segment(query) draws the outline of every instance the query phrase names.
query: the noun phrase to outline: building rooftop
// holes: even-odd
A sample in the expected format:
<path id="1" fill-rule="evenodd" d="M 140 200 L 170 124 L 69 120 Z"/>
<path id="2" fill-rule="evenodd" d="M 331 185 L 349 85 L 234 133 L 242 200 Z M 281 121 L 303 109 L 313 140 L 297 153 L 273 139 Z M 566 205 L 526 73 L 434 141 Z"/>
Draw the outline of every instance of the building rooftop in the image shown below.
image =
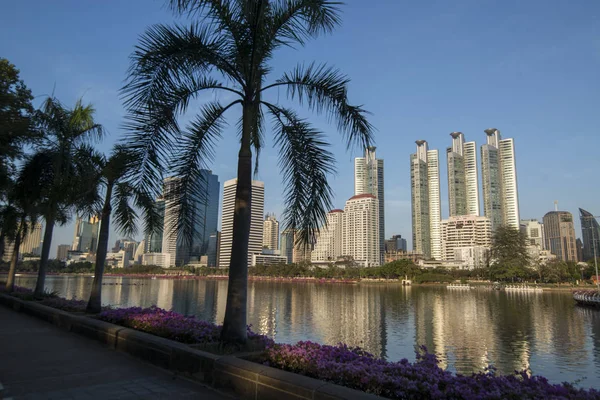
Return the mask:
<path id="1" fill-rule="evenodd" d="M 358 194 L 360 195 L 356 195 L 350 198 L 349 200 L 354 200 L 364 198 L 375 198 L 377 197 L 371 194 Z"/>
<path id="2" fill-rule="evenodd" d="M 341 209 L 334 209 L 330 211 L 328 212 L 330 213 L 345 212 Z"/>

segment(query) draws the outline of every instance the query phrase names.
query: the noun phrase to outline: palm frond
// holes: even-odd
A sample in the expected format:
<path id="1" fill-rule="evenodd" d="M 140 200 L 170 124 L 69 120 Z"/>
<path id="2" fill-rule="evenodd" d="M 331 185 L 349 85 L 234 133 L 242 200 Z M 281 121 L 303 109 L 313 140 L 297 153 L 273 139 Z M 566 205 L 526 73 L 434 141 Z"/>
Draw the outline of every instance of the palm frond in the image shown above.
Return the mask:
<path id="1" fill-rule="evenodd" d="M 278 86 L 286 86 L 289 98 L 298 100 L 300 104 L 306 103 L 310 109 L 318 113 L 325 113 L 337 122 L 338 130 L 345 135 L 348 148 L 355 145 L 365 148 L 372 145 L 374 129 L 365 116 L 369 113 L 360 106 L 355 106 L 348 103 L 347 90 L 348 78 L 337 70 L 324 64 L 318 65 L 313 63 L 306 67 L 302 65 L 297 66 L 291 73 L 286 73 L 272 85 L 266 86 L 263 90 Z"/>
<path id="2" fill-rule="evenodd" d="M 129 184 L 125 182 L 120 182 L 115 184 L 113 191 L 113 198 L 112 205 L 115 224 L 121 233 L 126 236 L 133 236 L 137 234 L 137 224 L 136 224 L 138 216 L 131 204 L 135 197 L 135 189 Z"/>
<path id="3" fill-rule="evenodd" d="M 279 148 L 279 166 L 283 172 L 284 194 L 286 209 L 284 213 L 284 229 L 293 229 L 300 233 L 300 241 L 306 244 L 311 243 L 325 220 L 327 214 L 332 207 L 332 191 L 327 180 L 327 175 L 335 172 L 333 155 L 327 148 L 328 144 L 324 139 L 323 134 L 314 128 L 306 121 L 299 118 L 294 111 L 263 102 L 273 117 L 273 122 L 279 129 L 275 137 L 275 143 Z"/>
<path id="4" fill-rule="evenodd" d="M 340 24 L 341 20 L 339 15 L 341 2 L 324 0 L 279 0 L 271 3 L 272 14 L 271 18 L 272 24 L 270 31 L 270 38 L 277 44 L 282 44 L 288 46 L 292 46 L 296 43 L 302 46 L 309 39 L 314 38 L 323 33 L 330 33 L 334 28 Z"/>
<path id="5" fill-rule="evenodd" d="M 207 203 L 207 186 L 206 175 L 202 172 L 213 159 L 216 141 L 220 136 L 225 124 L 223 116 L 228 109 L 241 102 L 241 100 L 237 100 L 225 106 L 213 102 L 206 104 L 195 120 L 191 123 L 181 139 L 172 161 L 173 165 L 173 176 L 167 185 L 168 191 L 165 206 L 166 224 L 169 228 L 169 232 L 163 232 L 164 235 L 172 235 L 177 232 L 187 243 L 191 243 L 192 239 L 202 227 L 203 221 L 198 221 L 196 217 L 198 205 Z"/>
<path id="6" fill-rule="evenodd" d="M 69 185 L 64 190 L 69 195 L 65 202 L 66 205 L 72 205 L 79 215 L 86 217 L 94 216 L 99 214 L 102 207 L 102 197 L 99 190 L 102 184 L 106 183 L 103 177 L 103 171 L 106 166 L 107 161 L 105 156 L 97 151 L 93 146 L 86 144 L 82 144 L 75 149 L 72 160 L 72 169 L 69 179 L 62 182 L 63 185 Z"/>

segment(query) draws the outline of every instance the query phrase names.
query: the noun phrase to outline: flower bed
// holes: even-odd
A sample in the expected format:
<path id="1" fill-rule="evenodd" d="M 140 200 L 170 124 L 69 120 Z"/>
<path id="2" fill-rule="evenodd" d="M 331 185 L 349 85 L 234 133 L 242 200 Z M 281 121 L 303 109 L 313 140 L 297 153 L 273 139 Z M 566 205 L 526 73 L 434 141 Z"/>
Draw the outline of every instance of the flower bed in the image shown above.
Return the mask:
<path id="1" fill-rule="evenodd" d="M 72 312 L 84 312 L 87 306 L 87 302 L 83 300 L 71 299 L 67 299 L 59 297 L 48 297 L 41 300 L 40 304 L 47 306 L 65 311 Z"/>
<path id="2" fill-rule="evenodd" d="M 346 345 L 328 346 L 310 342 L 300 342 L 295 345 L 279 344 L 270 347 L 267 352 L 265 364 L 274 367 L 382 396 L 393 399 L 537 399 L 541 398 L 564 399 L 600 399 L 600 392 L 593 389 L 585 390 L 576 388 L 570 384 L 550 384 L 545 377 L 530 376 L 524 371 L 513 375 L 496 376 L 492 367 L 486 372 L 475 373 L 469 376 L 454 374 L 439 367 L 436 356 L 428 353 L 424 347 L 417 355 L 417 362 L 411 363 L 404 359 L 398 362 L 389 362 L 375 357 L 359 348 L 351 348 Z"/>
<path id="3" fill-rule="evenodd" d="M 99 315 L 99 319 L 112 323 L 135 329 L 173 340 L 188 344 L 206 344 L 219 342 L 221 329 L 221 326 L 205 321 L 200 320 L 193 316 L 187 316 L 171 311 L 164 310 L 155 306 L 143 309 L 136 307 L 108 310 L 104 311 Z M 262 342 L 264 346 L 273 344 L 272 340 L 263 335 L 259 335 L 251 331 L 248 326 L 248 337 L 255 342 Z"/>

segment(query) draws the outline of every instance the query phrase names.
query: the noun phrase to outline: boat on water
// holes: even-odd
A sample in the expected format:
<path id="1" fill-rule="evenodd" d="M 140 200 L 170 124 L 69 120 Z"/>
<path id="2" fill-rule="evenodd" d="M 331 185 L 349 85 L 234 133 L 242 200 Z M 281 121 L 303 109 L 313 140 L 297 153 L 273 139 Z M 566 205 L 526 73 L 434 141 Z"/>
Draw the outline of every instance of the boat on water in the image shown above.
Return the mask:
<path id="1" fill-rule="evenodd" d="M 592 306 L 600 307 L 600 292 L 595 290 L 580 290 L 573 292 L 573 298 L 579 305 Z"/>
<path id="2" fill-rule="evenodd" d="M 530 292 L 541 292 L 544 290 L 540 287 L 535 286 L 531 286 L 524 284 L 515 284 L 517 285 L 511 284 L 513 285 L 505 285 L 504 288 L 505 291 L 509 291 Z"/>
<path id="3" fill-rule="evenodd" d="M 448 284 L 446 287 L 449 289 L 464 289 L 468 290 L 470 289 L 474 289 L 474 287 L 467 283 L 451 283 L 453 284 Z"/>

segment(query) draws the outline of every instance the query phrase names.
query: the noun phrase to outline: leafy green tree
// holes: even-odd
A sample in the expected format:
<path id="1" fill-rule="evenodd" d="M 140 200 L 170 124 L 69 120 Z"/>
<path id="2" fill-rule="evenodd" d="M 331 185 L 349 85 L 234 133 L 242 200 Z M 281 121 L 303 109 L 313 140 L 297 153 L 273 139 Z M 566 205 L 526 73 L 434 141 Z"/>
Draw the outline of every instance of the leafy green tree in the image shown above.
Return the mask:
<path id="1" fill-rule="evenodd" d="M 326 176 L 334 170 L 334 159 L 321 132 L 299 116 L 296 111 L 279 103 L 277 96 L 268 97 L 268 90 L 287 89 L 288 97 L 318 113 L 325 113 L 336 121 L 338 130 L 344 133 L 348 145 L 369 146 L 372 142 L 372 128 L 362 107 L 350 104 L 347 95 L 349 79 L 334 68 L 323 64 L 301 64 L 271 83 L 267 82 L 276 50 L 303 46 L 307 40 L 332 31 L 340 22 L 338 1 L 310 0 L 270 1 L 265 0 L 170 0 L 170 8 L 180 15 L 187 15 L 197 20 L 186 26 L 155 25 L 146 31 L 133 54 L 129 77 L 123 91 L 129 115 L 129 140 L 139 159 L 139 168 L 132 180 L 149 192 L 159 193 L 166 166 L 170 164 L 172 173 L 180 178 L 180 201 L 173 203 L 183 217 L 190 202 L 202 197 L 196 184 L 201 168 L 212 159 L 212 151 L 223 130 L 226 111 L 235 109 L 242 112 L 238 120 L 240 148 L 238 155 L 237 183 L 227 301 L 221 340 L 230 343 L 244 343 L 247 338 L 247 260 L 250 225 L 251 185 L 253 162 L 255 172 L 266 132 L 272 132 L 280 154 L 279 163 L 284 177 L 286 210 L 285 226 L 302 232 L 301 240 L 306 243 L 313 237 L 330 209 L 332 193 Z M 189 102 L 208 90 L 222 93 L 234 99 L 225 103 L 215 100 L 202 105 L 195 119 L 183 130 L 176 119 L 186 111 Z M 190 238 L 193 234 L 193 219 L 188 211 L 188 218 L 181 217 L 178 226 Z M 267 130 L 265 114 L 271 117 L 272 127 Z"/>
<path id="2" fill-rule="evenodd" d="M 0 200 L 5 200 L 11 179 L 16 173 L 15 161 L 19 159 L 23 154 L 24 145 L 32 142 L 38 137 L 32 121 L 33 108 L 32 104 L 33 96 L 31 92 L 19 77 L 19 70 L 6 59 L 0 57 Z"/>
<path id="3" fill-rule="evenodd" d="M 72 109 L 66 108 L 56 98 L 48 98 L 41 109 L 36 115 L 36 121 L 44 135 L 35 153 L 27 158 L 23 172 L 25 181 L 29 183 L 29 194 L 37 203 L 46 225 L 44 235 L 38 277 L 34 293 L 37 297 L 44 293 L 45 278 L 54 227 L 56 223 L 65 224 L 76 209 L 85 214 L 92 214 L 97 207 L 98 198 L 95 183 L 99 174 L 97 154 L 89 143 L 102 137 L 103 129 L 93 118 L 95 111 L 91 105 L 84 105 L 79 99 Z"/>
<path id="4" fill-rule="evenodd" d="M 499 226 L 494 233 L 491 253 L 490 274 L 492 279 L 499 280 L 508 280 L 516 278 L 523 279 L 529 277 L 532 272 L 529 267 L 530 259 L 527 249 L 527 238 L 525 233 L 517 229 L 504 226 Z"/>
<path id="5" fill-rule="evenodd" d="M 99 213 L 99 220 L 100 226 L 96 256 L 94 276 L 91 292 L 86 311 L 92 313 L 99 313 L 101 309 L 101 299 L 102 283 L 108 247 L 110 221 L 113 210 L 116 224 L 121 233 L 128 237 L 137 234 L 137 225 L 138 215 L 134 209 L 133 204 L 139 208 L 152 210 L 153 201 L 124 180 L 127 172 L 133 167 L 135 159 L 122 146 L 116 146 L 108 160 L 101 160 L 102 173 L 99 177 L 99 186 L 103 187 L 104 195 L 103 206 Z"/>

